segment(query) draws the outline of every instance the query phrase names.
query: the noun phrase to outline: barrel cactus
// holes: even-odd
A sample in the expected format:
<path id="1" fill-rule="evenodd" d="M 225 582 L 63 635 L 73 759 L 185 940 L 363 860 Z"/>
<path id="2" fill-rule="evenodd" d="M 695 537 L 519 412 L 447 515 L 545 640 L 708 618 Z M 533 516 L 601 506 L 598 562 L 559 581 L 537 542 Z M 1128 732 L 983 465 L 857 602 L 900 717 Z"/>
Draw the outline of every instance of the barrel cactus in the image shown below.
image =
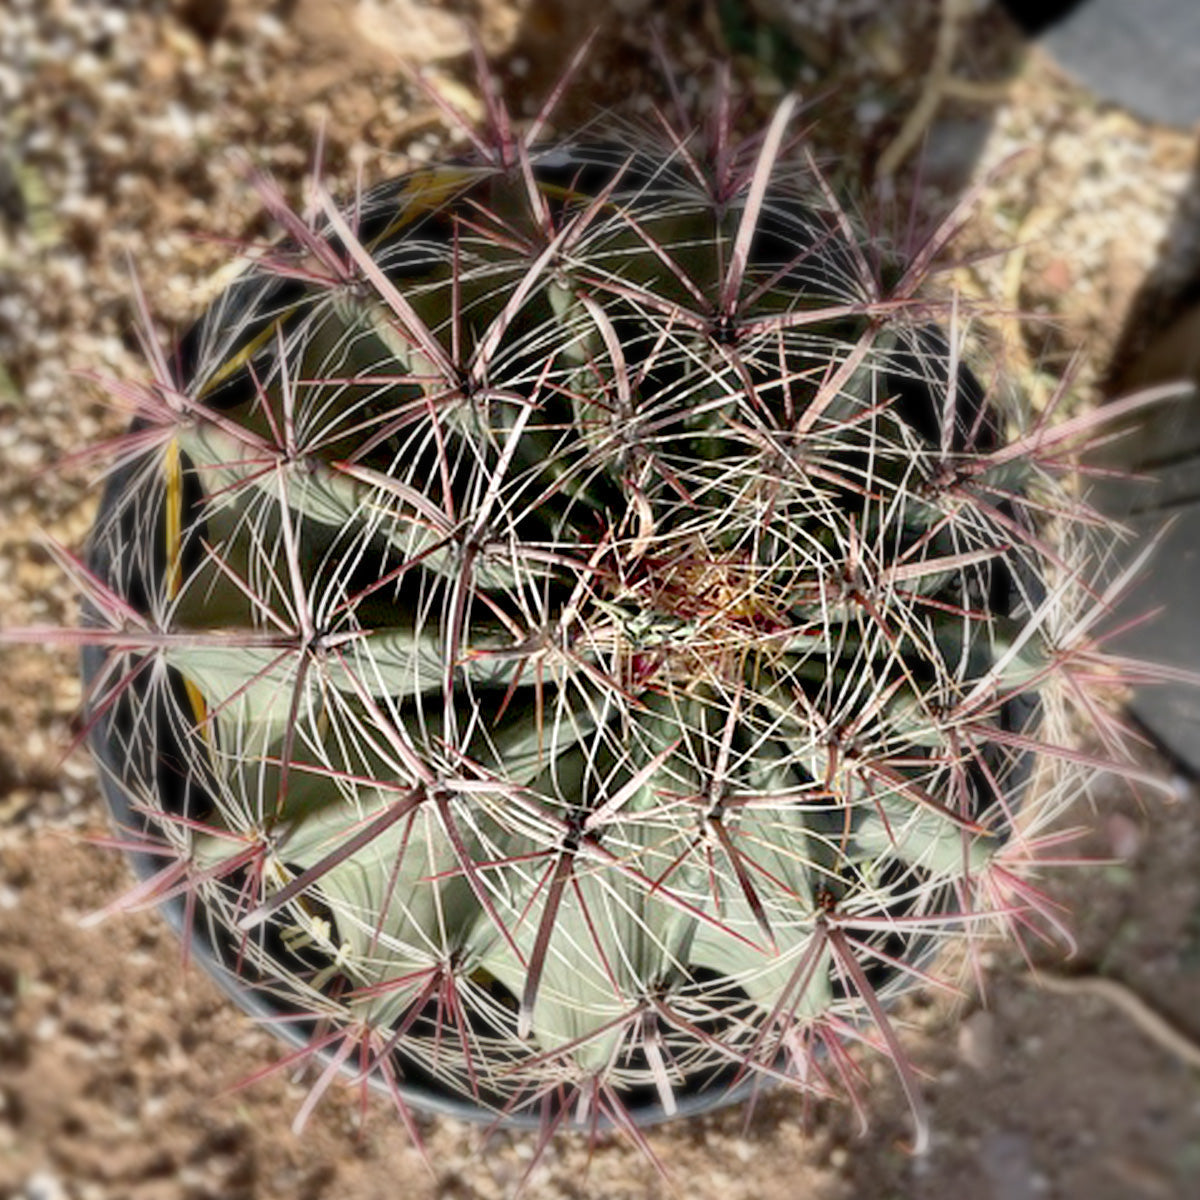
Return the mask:
<path id="1" fill-rule="evenodd" d="M 778 1082 L 822 1096 L 856 1080 L 847 1046 L 860 1041 L 893 1057 L 918 1115 L 921 1100 L 887 1013 L 912 986 L 936 980 L 948 953 L 968 963 L 983 934 L 1058 920 L 1032 882 L 1054 820 L 1099 763 L 1068 745 L 1067 718 L 1103 670 L 1090 634 L 1105 599 L 1088 583 L 1084 510 L 1058 480 L 1056 454 L 1076 427 L 1026 426 L 1010 391 L 966 363 L 960 308 L 927 289 L 938 236 L 912 260 L 855 227 L 811 161 L 787 146 L 788 103 L 752 143 L 681 133 L 665 142 L 480 140 L 475 156 L 387 182 L 340 209 L 321 190 L 303 217 L 265 180 L 261 190 L 284 232 L 213 304 L 168 359 L 151 346 L 152 380 L 118 387 L 137 407 L 86 555 L 88 701 L 107 785 L 148 871 L 124 905 L 167 902 L 241 994 L 322 1065 L 313 1098 L 342 1072 L 390 1091 L 400 1108 L 461 1098 L 487 1117 L 623 1126 Z"/>

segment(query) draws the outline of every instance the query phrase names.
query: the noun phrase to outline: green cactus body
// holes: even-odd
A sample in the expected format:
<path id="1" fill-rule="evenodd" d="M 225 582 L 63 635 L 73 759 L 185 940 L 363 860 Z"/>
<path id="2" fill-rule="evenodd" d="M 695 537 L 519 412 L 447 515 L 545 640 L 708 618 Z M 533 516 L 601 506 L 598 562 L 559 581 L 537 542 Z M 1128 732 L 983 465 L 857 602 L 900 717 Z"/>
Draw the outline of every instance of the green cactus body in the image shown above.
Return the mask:
<path id="1" fill-rule="evenodd" d="M 124 749 L 120 785 L 155 818 L 221 950 L 277 998 L 367 1046 L 376 1071 L 428 1080 L 497 1114 L 580 1097 L 673 1110 L 677 1095 L 759 1074 L 821 1088 L 812 1048 L 872 1021 L 947 945 L 1012 917 L 997 909 L 1002 866 L 1059 801 L 1021 816 L 1039 724 L 1057 702 L 1055 560 L 1039 532 L 1057 485 L 1026 457 L 997 454 L 1016 416 L 978 386 L 938 327 L 936 304 L 885 290 L 905 265 L 855 233 L 808 169 L 781 166 L 772 149 L 714 167 L 679 147 L 658 154 L 595 144 L 416 174 L 366 194 L 354 210 L 276 248 L 213 306 L 181 346 L 184 377 L 154 443 L 114 489 L 92 543 L 112 587 L 143 612 L 145 634 L 106 652 L 105 680 L 135 672 L 111 725 Z"/>

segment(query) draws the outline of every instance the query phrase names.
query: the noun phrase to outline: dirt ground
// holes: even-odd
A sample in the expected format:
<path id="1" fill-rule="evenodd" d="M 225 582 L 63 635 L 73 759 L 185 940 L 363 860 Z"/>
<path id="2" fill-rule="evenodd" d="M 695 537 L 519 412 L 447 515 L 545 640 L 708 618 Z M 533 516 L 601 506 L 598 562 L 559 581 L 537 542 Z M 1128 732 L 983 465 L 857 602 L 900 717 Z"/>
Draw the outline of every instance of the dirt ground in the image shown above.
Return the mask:
<path id="1" fill-rule="evenodd" d="M 183 328 L 220 286 L 229 244 L 266 231 L 240 163 L 268 167 L 297 199 L 318 143 L 334 191 L 397 173 L 452 146 L 454 133 L 410 76 L 416 66 L 468 113 L 479 110 L 467 29 L 474 28 L 516 114 L 531 114 L 593 22 L 598 34 L 554 124 L 570 131 L 605 109 L 641 115 L 668 98 L 667 75 L 703 105 L 724 62 L 747 129 L 760 125 L 787 88 L 811 100 L 813 146 L 840 186 L 856 188 L 866 211 L 943 211 L 976 184 L 953 281 L 966 293 L 1028 315 L 1006 346 L 1011 369 L 1040 404 L 1072 363 L 1075 403 L 1092 403 L 1114 360 L 1132 358 L 1172 301 L 1200 276 L 1194 138 L 1099 105 L 1014 32 L 986 2 L 857 0 L 460 0 L 0 0 L 0 626 L 73 621 L 71 593 L 42 536 L 76 547 L 88 528 L 97 482 L 69 456 L 123 426 L 86 375 L 139 373 L 131 263 L 164 339 Z M 852 1109 L 781 1096 L 649 1133 L 670 1184 L 627 1142 L 558 1139 L 529 1174 L 528 1197 L 810 1197 L 814 1200 L 971 1197 L 981 1200 L 1187 1200 L 1200 1189 L 1200 937 L 1200 804 L 1188 780 L 1178 777 L 1175 803 L 1105 783 L 1077 813 L 1089 830 L 1079 849 L 1104 863 L 1049 875 L 1049 890 L 1072 910 L 1080 946 L 1071 960 L 1034 945 L 1043 984 L 1012 949 L 996 948 L 986 999 L 916 1001 L 902 1015 L 932 1113 L 932 1149 L 917 1159 L 904 1150 L 910 1127 L 899 1087 L 878 1064 L 866 1063 L 871 1127 L 864 1133 Z M 334 1088 L 299 1138 L 289 1128 L 305 1089 L 283 1072 L 239 1091 L 234 1085 L 282 1053 L 199 973 L 182 969 L 178 945 L 153 913 L 80 926 L 129 882 L 123 862 L 85 840 L 106 827 L 94 774 L 81 753 L 62 760 L 74 734 L 79 691 L 70 651 L 8 646 L 0 656 L 0 1196 L 23 1200 L 369 1200 L 376 1197 L 509 1197 L 535 1154 L 531 1137 L 438 1119 L 422 1121 L 427 1166 L 386 1109 Z M 1174 769 L 1147 748 L 1146 763 L 1170 779 Z"/>

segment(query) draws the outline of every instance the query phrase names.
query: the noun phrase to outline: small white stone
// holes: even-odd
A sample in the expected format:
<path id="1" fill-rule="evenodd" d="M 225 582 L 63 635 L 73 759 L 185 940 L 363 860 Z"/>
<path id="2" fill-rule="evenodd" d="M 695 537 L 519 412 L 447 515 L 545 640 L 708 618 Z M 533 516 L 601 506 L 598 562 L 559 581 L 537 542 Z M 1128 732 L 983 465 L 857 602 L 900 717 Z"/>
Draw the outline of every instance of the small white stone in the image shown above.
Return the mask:
<path id="1" fill-rule="evenodd" d="M 47 1171 L 37 1171 L 26 1180 L 22 1195 L 24 1200 L 66 1200 L 66 1192 L 58 1178 Z"/>
<path id="2" fill-rule="evenodd" d="M 985 1010 L 978 1010 L 970 1015 L 959 1027 L 958 1036 L 958 1048 L 960 1057 L 965 1064 L 977 1072 L 986 1072 L 994 1063 L 996 1056 L 996 1023 L 993 1014 Z"/>

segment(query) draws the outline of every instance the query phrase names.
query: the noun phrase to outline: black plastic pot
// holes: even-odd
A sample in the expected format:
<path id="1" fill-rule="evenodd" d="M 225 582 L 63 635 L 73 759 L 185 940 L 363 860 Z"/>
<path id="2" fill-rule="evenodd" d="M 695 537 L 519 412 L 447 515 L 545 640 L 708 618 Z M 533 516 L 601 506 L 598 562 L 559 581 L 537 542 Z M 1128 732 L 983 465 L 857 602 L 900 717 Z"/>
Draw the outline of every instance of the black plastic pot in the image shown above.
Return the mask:
<path id="1" fill-rule="evenodd" d="M 163 833 L 153 817 L 130 800 L 139 779 L 153 790 L 153 808 L 203 822 L 213 805 L 203 783 L 188 772 L 188 757 L 161 693 L 155 693 L 162 710 L 150 723 L 134 719 L 137 692 L 93 714 L 91 743 L 114 822 L 123 829 L 152 838 Z M 109 480 L 86 561 L 95 575 L 135 608 L 145 612 L 152 589 L 147 581 L 166 577 L 161 504 L 150 497 L 137 502 L 138 490 L 151 487 L 132 465 Z M 239 1007 L 298 1049 L 309 1045 L 319 1030 L 319 1020 L 287 1002 L 241 953 L 231 934 L 220 931 L 198 903 L 193 909 L 179 896 L 162 903 L 163 914 L 179 935 L 190 940 L 194 957 Z M 413 1109 L 480 1122 L 535 1126 L 542 1122 L 541 1109 L 508 1114 L 500 1097 L 484 1095 L 478 1100 L 449 1087 L 429 1071 L 394 1049 L 400 1095 Z M 949 362 L 944 337 L 934 328 L 918 330 L 922 353 L 896 365 L 896 377 L 887 384 L 897 412 L 920 435 L 936 445 L 945 379 L 920 377 L 921 361 Z M 704 1072 L 700 1087 L 678 1095 L 675 1113 L 667 1113 L 652 1086 L 621 1094 L 630 1118 L 640 1126 L 705 1112 L 745 1099 L 762 1081 L 735 1064 Z M 971 600 L 1001 613 L 1014 608 L 1020 595 L 1037 595 L 1035 581 L 1023 580 L 1020 589 L 1004 569 L 996 569 L 989 592 Z M 964 429 L 976 426 L 996 437 L 997 431 L 975 417 L 984 392 L 963 366 L 957 381 Z M 1032 697 L 1010 698 L 1000 716 L 1002 726 L 1011 731 L 1026 729 L 1037 701 Z M 86 689 L 105 677 L 107 651 L 97 645 L 84 650 L 82 669 Z M 934 939 L 914 934 L 900 951 L 914 967 L 927 963 L 935 949 Z M 899 968 L 882 968 L 874 988 L 886 1002 L 902 989 L 906 977 Z M 212 404 L 238 403 L 245 377 L 233 376 L 208 396 Z M 201 353 L 195 331 L 183 340 L 177 358 L 187 379 Z M 162 861 L 151 853 L 134 851 L 129 856 L 133 870 L 143 881 L 162 867 Z M 277 960 L 301 962 L 268 923 L 259 928 Z M 1026 759 L 1007 777 L 1018 792 L 1032 763 Z M 378 1071 L 369 1080 L 378 1091 L 391 1091 Z M 290 284 L 282 281 L 272 299 L 280 302 Z M 313 1054 L 318 1063 L 332 1060 L 332 1050 Z M 149 726 L 157 732 L 153 742 L 145 734 Z M 184 506 L 200 503 L 184 494 Z M 236 282 L 227 297 L 246 284 Z M 182 694 L 182 678 L 174 679 Z"/>

